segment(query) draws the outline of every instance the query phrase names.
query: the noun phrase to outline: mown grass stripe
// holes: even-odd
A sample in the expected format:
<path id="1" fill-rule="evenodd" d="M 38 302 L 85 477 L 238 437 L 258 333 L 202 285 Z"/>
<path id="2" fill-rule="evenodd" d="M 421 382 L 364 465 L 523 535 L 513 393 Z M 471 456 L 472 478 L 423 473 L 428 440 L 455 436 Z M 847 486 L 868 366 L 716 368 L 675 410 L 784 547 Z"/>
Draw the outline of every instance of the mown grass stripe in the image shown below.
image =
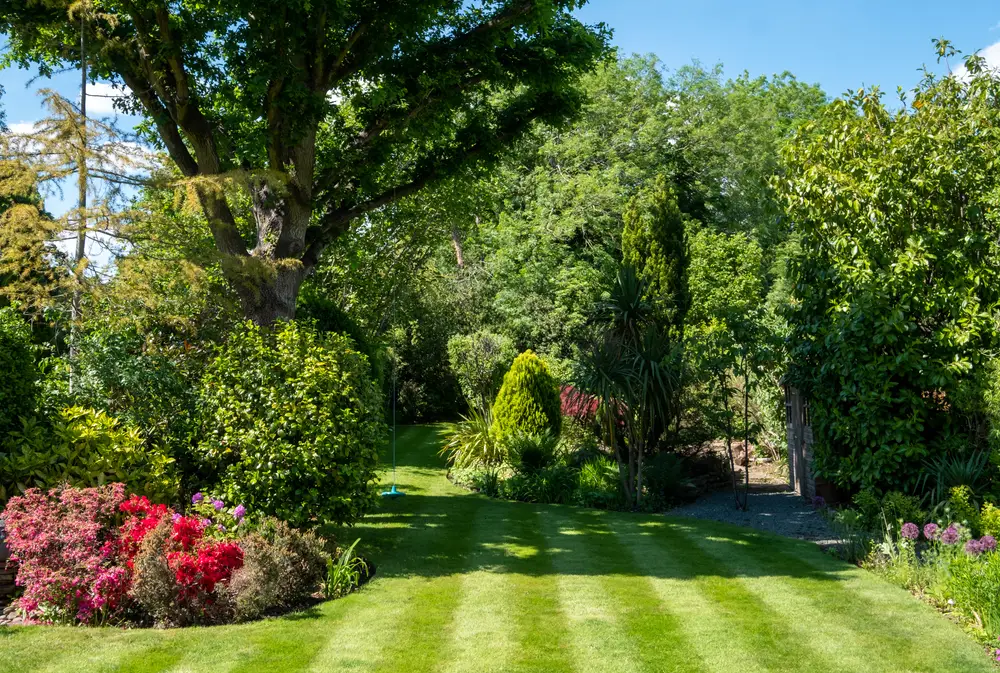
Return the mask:
<path id="1" fill-rule="evenodd" d="M 459 600 L 460 581 L 458 574 L 463 568 L 477 511 L 486 502 L 484 498 L 466 497 L 436 503 L 447 515 L 443 523 L 412 535 L 408 555 L 410 576 L 391 576 L 378 581 L 379 599 L 358 603 L 355 607 L 359 608 L 343 626 L 332 633 L 326 646 L 313 661 L 311 670 L 321 671 L 340 670 L 396 671 L 400 661 L 405 661 L 407 671 L 426 671 L 434 667 L 438 650 L 443 646 Z M 424 506 L 418 500 L 435 496 L 408 496 L 407 507 Z"/>
<path id="2" fill-rule="evenodd" d="M 638 568 L 652 578 L 658 594 L 668 609 L 678 615 L 685 625 L 688 639 L 694 643 L 708 670 L 729 672 L 736 669 L 743 671 L 807 671 L 811 673 L 828 670 L 825 662 L 817 660 L 810 648 L 790 630 L 778 614 L 762 604 L 726 567 L 692 544 L 671 524 L 660 518 L 616 516 L 613 526 L 616 534 L 630 552 Z"/>
<path id="3" fill-rule="evenodd" d="M 467 556 L 467 570 L 461 575 L 460 601 L 453 618 L 448 646 L 440 654 L 437 670 L 447 673 L 506 671 L 510 665 L 509 658 L 515 650 L 514 624 L 517 612 L 514 607 L 513 586 L 510 580 L 510 560 L 518 556 L 519 550 L 509 539 L 508 508 L 497 502 L 487 502 L 480 508 L 479 515 L 471 535 L 472 548 Z"/>
<path id="4" fill-rule="evenodd" d="M 608 525 L 608 515 L 604 512 L 586 509 L 565 508 L 558 511 L 563 528 L 561 545 L 569 551 L 566 565 L 555 564 L 559 570 L 570 575 L 585 575 L 594 592 L 599 593 L 618 626 L 614 650 L 615 660 L 624 663 L 615 665 L 622 670 L 659 672 L 694 673 L 704 670 L 704 665 L 685 635 L 681 620 L 659 600 L 652 582 L 637 567 L 631 556 Z"/>
<path id="5" fill-rule="evenodd" d="M 560 575 L 564 609 L 570 616 L 577 643 L 577 671 L 635 671 L 693 673 L 703 670 L 702 662 L 695 656 L 682 631 L 680 621 L 665 609 L 647 578 L 637 571 L 627 552 L 606 524 L 604 513 L 570 508 L 547 511 L 545 517 L 547 537 L 564 553 L 554 554 L 554 567 Z"/>
<path id="6" fill-rule="evenodd" d="M 554 558 L 555 552 L 541 530 L 544 515 L 540 514 L 538 506 L 510 502 L 509 530 L 511 534 L 509 542 L 517 548 L 516 560 L 510 561 L 512 591 L 515 598 L 514 607 L 516 635 L 516 649 L 512 658 L 512 670 L 559 673 L 572 671 L 572 641 L 567 625 L 567 617 L 562 608 L 555 576 Z"/>
<path id="7" fill-rule="evenodd" d="M 979 670 L 983 667 L 982 655 L 975 647 L 951 648 L 943 654 L 938 639 L 941 627 L 947 627 L 931 608 L 921 604 L 903 590 L 894 591 L 877 578 L 828 556 L 810 544 L 787 540 L 777 541 L 754 532 L 734 530 L 724 534 L 744 543 L 746 553 L 739 559 L 746 571 L 774 581 L 761 586 L 759 594 L 808 616 L 812 627 L 814 647 L 823 648 L 842 663 L 846 659 L 861 661 L 865 667 L 888 672 L 907 672 L 925 669 L 931 661 L 956 671 Z M 856 654 L 845 654 L 843 643 L 850 643 Z M 960 629 L 953 626 L 955 639 L 961 639 Z"/>

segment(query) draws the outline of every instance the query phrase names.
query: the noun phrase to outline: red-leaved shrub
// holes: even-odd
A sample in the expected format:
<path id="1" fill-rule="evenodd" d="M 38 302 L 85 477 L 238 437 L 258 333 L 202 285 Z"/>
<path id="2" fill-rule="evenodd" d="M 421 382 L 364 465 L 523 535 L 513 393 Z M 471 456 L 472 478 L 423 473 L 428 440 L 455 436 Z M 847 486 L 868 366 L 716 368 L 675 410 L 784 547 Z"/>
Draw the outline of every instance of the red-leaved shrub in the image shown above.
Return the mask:
<path id="1" fill-rule="evenodd" d="M 20 565 L 16 582 L 25 589 L 19 604 L 30 619 L 46 622 L 65 622 L 104 623 L 113 618 L 126 601 L 130 578 L 129 570 L 119 563 L 119 541 L 116 518 L 119 506 L 126 498 L 123 484 L 114 484 L 97 488 L 57 488 L 46 492 L 29 488 L 23 495 L 11 498 L 4 511 L 8 547 Z"/>

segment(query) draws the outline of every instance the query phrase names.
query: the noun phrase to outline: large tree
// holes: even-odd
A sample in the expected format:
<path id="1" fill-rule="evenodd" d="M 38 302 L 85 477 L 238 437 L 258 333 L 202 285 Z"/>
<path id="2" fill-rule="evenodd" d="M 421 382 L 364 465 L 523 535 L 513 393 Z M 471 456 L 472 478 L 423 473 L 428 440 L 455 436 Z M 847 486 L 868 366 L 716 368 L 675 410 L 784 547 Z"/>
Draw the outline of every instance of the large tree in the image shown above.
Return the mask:
<path id="1" fill-rule="evenodd" d="M 326 247 L 361 217 L 455 172 L 471 160 L 490 159 L 539 119 L 559 123 L 577 110 L 581 100 L 572 82 L 606 52 L 608 35 L 603 26 L 586 27 L 570 15 L 584 0 L 301 0 L 0 0 L 0 31 L 9 37 L 9 53 L 18 64 L 38 64 L 44 72 L 81 62 L 81 31 L 92 75 L 127 86 L 124 108 L 144 113 L 150 133 L 169 154 L 199 201 L 245 313 L 259 324 L 294 315 L 297 290 Z M 248 194 L 249 223 L 240 218 L 241 194 Z"/>

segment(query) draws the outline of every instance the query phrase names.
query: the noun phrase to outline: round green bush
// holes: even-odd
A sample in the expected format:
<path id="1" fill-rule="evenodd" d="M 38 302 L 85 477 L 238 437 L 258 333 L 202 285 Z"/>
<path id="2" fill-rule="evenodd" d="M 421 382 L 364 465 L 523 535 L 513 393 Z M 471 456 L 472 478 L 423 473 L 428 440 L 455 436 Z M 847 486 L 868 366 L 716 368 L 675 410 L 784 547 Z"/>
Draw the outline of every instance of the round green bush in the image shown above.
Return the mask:
<path id="1" fill-rule="evenodd" d="M 20 428 L 20 417 L 30 415 L 34 409 L 39 374 L 32 348 L 30 328 L 17 312 L 10 307 L 0 308 L 0 371 L 4 372 L 0 380 L 0 436 L 12 430 Z"/>
<path id="2" fill-rule="evenodd" d="M 309 324 L 283 322 L 268 330 L 249 323 L 232 336 L 204 373 L 201 395 L 204 433 L 200 448 L 228 502 L 244 504 L 248 509 L 272 515 L 299 527 L 328 523 L 352 523 L 374 507 L 379 447 L 385 435 L 381 394 L 371 378 L 368 363 L 349 338 L 335 333 L 322 333 Z"/>
<path id="3" fill-rule="evenodd" d="M 515 435 L 524 434 L 542 434 L 546 432 L 558 437 L 561 427 L 561 405 L 559 387 L 545 363 L 529 349 L 518 356 L 505 376 L 493 408 L 493 431 L 497 441 L 502 442 Z"/>

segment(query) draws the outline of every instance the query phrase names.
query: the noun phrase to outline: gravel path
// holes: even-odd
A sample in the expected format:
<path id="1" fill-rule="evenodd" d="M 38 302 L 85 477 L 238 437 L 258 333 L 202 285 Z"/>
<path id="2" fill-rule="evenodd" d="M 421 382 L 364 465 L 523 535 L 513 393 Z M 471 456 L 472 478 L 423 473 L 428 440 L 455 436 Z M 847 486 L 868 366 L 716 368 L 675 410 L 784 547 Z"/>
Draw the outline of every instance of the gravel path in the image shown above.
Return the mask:
<path id="1" fill-rule="evenodd" d="M 805 499 L 790 491 L 750 491 L 747 512 L 736 509 L 733 493 L 728 490 L 721 490 L 699 499 L 693 503 L 673 509 L 668 514 L 711 520 L 753 528 L 789 537 L 816 542 L 825 548 L 837 544 L 838 540 L 826 521 Z"/>

